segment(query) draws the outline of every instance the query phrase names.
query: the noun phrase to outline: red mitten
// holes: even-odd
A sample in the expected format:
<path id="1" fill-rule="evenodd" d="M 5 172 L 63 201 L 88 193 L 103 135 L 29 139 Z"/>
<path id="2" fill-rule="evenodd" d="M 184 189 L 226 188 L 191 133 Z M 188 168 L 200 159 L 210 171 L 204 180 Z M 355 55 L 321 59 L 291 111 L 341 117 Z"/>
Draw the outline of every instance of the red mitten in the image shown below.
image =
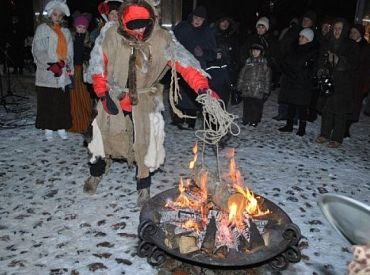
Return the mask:
<path id="1" fill-rule="evenodd" d="M 120 101 L 120 105 L 122 110 L 127 113 L 131 113 L 132 111 L 132 106 L 130 98 L 128 94 L 129 93 L 125 93 L 124 97 Z"/>
<path id="2" fill-rule="evenodd" d="M 60 77 L 62 75 L 63 71 L 63 69 L 65 65 L 64 61 L 58 61 L 60 62 L 50 63 L 46 63 L 50 66 L 46 69 L 48 70 L 52 72 L 53 72 L 55 77 Z"/>

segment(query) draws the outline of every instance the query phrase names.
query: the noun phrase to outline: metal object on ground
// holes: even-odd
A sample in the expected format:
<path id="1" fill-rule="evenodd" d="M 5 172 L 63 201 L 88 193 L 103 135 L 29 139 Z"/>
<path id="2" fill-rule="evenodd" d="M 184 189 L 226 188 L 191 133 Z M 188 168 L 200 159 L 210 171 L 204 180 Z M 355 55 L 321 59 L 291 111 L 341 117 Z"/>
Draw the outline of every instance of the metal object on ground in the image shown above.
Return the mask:
<path id="1" fill-rule="evenodd" d="M 181 254 L 178 248 L 174 249 L 168 248 L 165 244 L 166 234 L 159 223 L 158 214 L 162 211 L 166 210 L 165 206 L 168 200 L 174 200 L 179 194 L 178 189 L 174 188 L 161 193 L 151 198 L 143 207 L 140 214 L 140 224 L 138 229 L 138 233 L 140 240 L 138 248 L 138 256 L 147 258 L 149 263 L 154 266 L 158 266 L 165 262 L 168 255 L 181 261 L 190 263 L 201 266 L 237 269 L 252 267 L 265 264 L 269 264 L 274 270 L 283 270 L 287 268 L 290 263 L 295 263 L 301 261 L 301 254 L 297 244 L 301 238 L 301 232 L 297 225 L 293 224 L 288 215 L 278 206 L 267 199 L 263 198 L 263 208 L 268 209 L 272 212 L 269 216 L 263 218 L 270 220 L 264 229 L 269 231 L 271 241 L 268 245 L 247 253 L 239 252 L 231 248 L 228 254 L 225 258 L 210 257 L 200 250 L 189 254 Z"/>
<path id="2" fill-rule="evenodd" d="M 336 230 L 341 235 L 353 245 L 365 245 L 370 243 L 370 206 L 348 197 L 334 194 L 325 194 L 320 198 L 318 203 L 323 213 L 330 223 Z"/>

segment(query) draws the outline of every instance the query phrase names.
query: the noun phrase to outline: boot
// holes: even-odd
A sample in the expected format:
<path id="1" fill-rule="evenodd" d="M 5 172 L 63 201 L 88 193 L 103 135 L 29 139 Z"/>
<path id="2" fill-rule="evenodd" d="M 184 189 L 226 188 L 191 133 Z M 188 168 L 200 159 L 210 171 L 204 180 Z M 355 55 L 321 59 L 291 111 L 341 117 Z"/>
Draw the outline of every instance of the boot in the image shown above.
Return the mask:
<path id="1" fill-rule="evenodd" d="M 293 130 L 293 119 L 288 119 L 286 124 L 285 126 L 278 129 L 279 131 L 284 132 L 292 132 Z"/>
<path id="2" fill-rule="evenodd" d="M 96 192 L 97 187 L 100 182 L 102 178 L 103 177 L 99 177 L 89 176 L 85 182 L 83 189 L 84 192 L 90 194 L 95 194 Z"/>
<path id="3" fill-rule="evenodd" d="M 45 129 L 45 137 L 47 141 L 52 141 L 53 139 L 53 131 L 48 129 Z"/>
<path id="4" fill-rule="evenodd" d="M 61 139 L 63 140 L 67 140 L 68 138 L 67 134 L 65 130 L 66 129 L 59 129 L 57 132 Z"/>
<path id="5" fill-rule="evenodd" d="M 150 198 L 150 187 L 146 187 L 148 188 L 144 188 L 139 190 L 138 191 L 137 206 L 141 208 Z"/>
<path id="6" fill-rule="evenodd" d="M 299 136 L 303 136 L 305 135 L 306 121 L 299 120 L 299 128 L 296 134 Z"/>

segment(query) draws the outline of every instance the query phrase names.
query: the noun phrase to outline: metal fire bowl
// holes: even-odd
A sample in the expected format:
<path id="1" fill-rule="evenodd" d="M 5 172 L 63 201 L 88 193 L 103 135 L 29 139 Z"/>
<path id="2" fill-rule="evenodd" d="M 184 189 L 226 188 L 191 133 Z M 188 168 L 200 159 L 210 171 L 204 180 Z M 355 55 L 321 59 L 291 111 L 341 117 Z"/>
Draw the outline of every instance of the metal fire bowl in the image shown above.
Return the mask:
<path id="1" fill-rule="evenodd" d="M 263 209 L 269 209 L 272 213 L 260 218 L 269 221 L 264 230 L 270 231 L 270 244 L 250 252 L 249 254 L 230 249 L 226 258 L 221 258 L 211 257 L 200 251 L 187 254 L 181 254 L 178 249 L 170 249 L 165 245 L 164 241 L 166 237 L 165 233 L 159 225 L 155 221 L 158 223 L 158 212 L 165 209 L 165 205 L 168 200 L 175 200 L 179 194 L 177 187 L 158 194 L 150 199 L 143 207 L 140 214 L 139 236 L 141 240 L 141 244 L 147 244 L 154 246 L 156 251 L 159 249 L 170 255 L 183 261 L 197 264 L 203 266 L 209 266 L 227 268 L 231 268 L 251 266 L 256 266 L 265 263 L 270 263 L 274 268 L 283 269 L 285 264 L 299 262 L 301 258 L 300 252 L 296 245 L 297 245 L 301 237 L 300 231 L 297 225 L 293 224 L 288 215 L 279 207 L 268 199 L 263 198 Z M 255 196 L 263 197 L 258 195 Z"/>

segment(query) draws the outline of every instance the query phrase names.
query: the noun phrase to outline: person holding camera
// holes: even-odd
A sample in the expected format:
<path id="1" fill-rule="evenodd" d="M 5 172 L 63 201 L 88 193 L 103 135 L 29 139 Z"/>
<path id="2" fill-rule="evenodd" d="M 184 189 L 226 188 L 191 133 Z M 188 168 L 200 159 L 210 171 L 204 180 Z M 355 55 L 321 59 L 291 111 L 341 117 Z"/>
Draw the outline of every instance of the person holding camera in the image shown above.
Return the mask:
<path id="1" fill-rule="evenodd" d="M 347 22 L 343 19 L 336 19 L 333 23 L 333 29 L 330 35 L 328 42 L 321 47 L 321 51 L 319 63 L 318 77 L 321 79 L 327 77 L 327 82 L 330 82 L 332 89 L 326 89 L 320 98 L 323 102 L 322 117 L 320 135 L 315 141 L 320 144 L 328 142 L 327 146 L 330 148 L 336 148 L 342 144 L 346 128 L 346 121 L 353 111 L 354 99 L 353 101 L 354 71 L 358 62 L 358 49 L 354 41 L 350 40 L 348 37 L 349 28 Z M 325 76 L 328 72 L 327 65 L 330 65 L 329 75 Z"/>

